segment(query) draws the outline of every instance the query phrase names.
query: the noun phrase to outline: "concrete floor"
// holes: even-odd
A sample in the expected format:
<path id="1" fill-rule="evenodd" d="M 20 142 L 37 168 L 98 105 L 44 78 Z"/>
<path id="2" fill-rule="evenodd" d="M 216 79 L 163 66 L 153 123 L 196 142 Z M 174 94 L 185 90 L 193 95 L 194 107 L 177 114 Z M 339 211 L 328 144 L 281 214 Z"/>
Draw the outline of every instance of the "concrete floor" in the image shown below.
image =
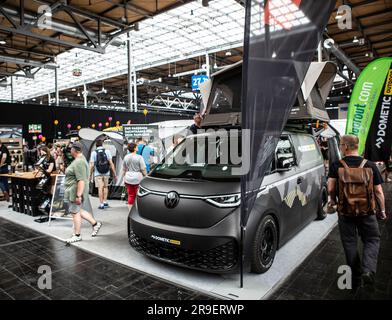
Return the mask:
<path id="1" fill-rule="evenodd" d="M 261 275 L 246 274 L 244 280 L 244 288 L 239 288 L 239 275 L 214 275 L 196 271 L 192 271 L 158 262 L 145 257 L 131 248 L 127 238 L 127 212 L 126 205 L 121 201 L 110 201 L 111 207 L 102 211 L 97 209 L 98 205 L 96 198 L 92 197 L 91 200 L 96 218 L 104 223 L 99 235 L 95 238 L 91 238 L 91 228 L 85 223 L 82 232 L 83 241 L 74 245 L 91 253 L 92 253 L 154 276 L 204 294 L 226 299 L 265 299 L 272 295 L 275 289 L 281 285 L 306 258 L 328 235 L 336 224 L 336 216 L 332 215 L 323 221 L 314 221 L 282 248 L 278 251 L 272 268 L 266 273 Z M 0 217 L 61 240 L 68 238 L 72 231 L 72 222 L 68 220 L 55 220 L 50 224 L 33 222 L 37 218 L 11 211 L 3 202 L 0 206 Z"/>

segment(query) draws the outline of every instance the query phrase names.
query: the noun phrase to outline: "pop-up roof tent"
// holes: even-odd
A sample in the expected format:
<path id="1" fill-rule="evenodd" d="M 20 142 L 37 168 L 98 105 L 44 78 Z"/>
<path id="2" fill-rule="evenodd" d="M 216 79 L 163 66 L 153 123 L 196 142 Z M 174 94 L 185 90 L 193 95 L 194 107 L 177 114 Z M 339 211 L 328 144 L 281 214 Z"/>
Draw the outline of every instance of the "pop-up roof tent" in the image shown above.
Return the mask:
<path id="1" fill-rule="evenodd" d="M 118 178 L 116 181 L 112 181 L 109 187 L 109 199 L 117 199 L 121 198 L 123 190 L 123 179 L 122 175 L 124 154 L 123 150 L 124 140 L 123 136 L 118 133 L 114 132 L 104 132 L 96 130 L 89 128 L 82 128 L 79 132 L 80 141 L 83 147 L 82 151 L 89 162 L 92 152 L 96 149 L 95 142 L 99 139 L 105 138 L 109 138 L 104 143 L 104 147 L 110 151 L 113 157 L 112 159 L 114 163 L 116 170 L 116 174 Z"/>
<path id="2" fill-rule="evenodd" d="M 207 108 L 203 111 L 205 115 L 203 122 L 203 127 L 218 125 L 238 125 L 241 121 L 241 105 L 242 65 L 242 60 L 212 75 L 211 80 L 203 83 L 200 87 L 203 103 Z M 325 108 L 325 103 L 333 84 L 337 69 L 334 63 L 328 61 L 326 62 L 312 62 L 308 70 L 297 98 L 296 102 L 291 111 L 289 121 L 306 120 L 312 121 L 319 120 L 325 122 L 329 122 L 329 117 Z"/>

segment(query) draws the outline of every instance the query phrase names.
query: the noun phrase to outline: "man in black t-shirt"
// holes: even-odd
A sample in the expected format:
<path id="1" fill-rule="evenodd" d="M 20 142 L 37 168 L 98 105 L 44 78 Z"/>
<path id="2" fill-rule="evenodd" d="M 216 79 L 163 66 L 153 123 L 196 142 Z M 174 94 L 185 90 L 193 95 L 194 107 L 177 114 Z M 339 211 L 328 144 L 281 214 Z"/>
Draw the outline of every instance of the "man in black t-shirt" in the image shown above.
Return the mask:
<path id="1" fill-rule="evenodd" d="M 346 212 L 338 212 L 338 221 L 341 239 L 345 252 L 347 263 L 351 268 L 353 280 L 353 287 L 357 287 L 363 284 L 372 287 L 374 283 L 374 279 L 377 267 L 377 260 L 380 242 L 380 233 L 377 219 L 373 211 L 367 214 L 351 216 Z M 359 168 L 364 159 L 358 155 L 358 146 L 359 140 L 356 136 L 350 135 L 346 135 L 341 138 L 340 149 L 343 156 L 343 160 L 349 168 Z M 374 195 L 380 209 L 380 218 L 385 220 L 385 200 L 383 190 L 381 185 L 383 182 L 381 175 L 377 167 L 373 162 L 367 161 L 363 168 L 371 168 L 373 175 Z M 338 188 L 339 176 L 338 169 L 344 166 L 338 161 L 330 164 L 328 184 L 328 189 L 331 199 L 330 206 L 337 205 Z M 357 250 L 357 245 L 358 237 L 358 233 L 363 243 L 363 251 L 362 262 Z"/>
<path id="2" fill-rule="evenodd" d="M 9 166 L 11 163 L 11 157 L 8 149 L 0 140 L 0 174 L 8 174 L 9 172 Z M 2 191 L 7 202 L 9 201 L 9 190 L 8 179 L 9 178 L 0 176 L 0 188 Z"/>

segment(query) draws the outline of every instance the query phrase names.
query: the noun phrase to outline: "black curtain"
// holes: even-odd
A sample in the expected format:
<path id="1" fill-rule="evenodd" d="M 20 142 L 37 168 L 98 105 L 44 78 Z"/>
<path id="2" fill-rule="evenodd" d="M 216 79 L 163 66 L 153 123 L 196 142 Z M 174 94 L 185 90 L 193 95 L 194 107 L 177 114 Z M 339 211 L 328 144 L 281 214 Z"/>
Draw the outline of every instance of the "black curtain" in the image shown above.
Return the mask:
<path id="1" fill-rule="evenodd" d="M 70 107 L 59 107 L 43 105 L 25 104 L 0 103 L 0 124 L 15 125 L 23 125 L 23 137 L 32 144 L 32 134 L 28 134 L 28 124 L 42 124 L 42 134 L 50 141 L 55 137 L 55 132 L 61 132 L 63 139 L 69 131 L 66 124 L 70 123 L 72 126 L 71 130 L 76 130 L 78 125 L 82 127 L 89 127 L 94 123 L 98 130 L 98 123 L 101 122 L 104 128 L 106 122 L 109 122 L 107 118 L 112 117 L 111 126 L 115 126 L 117 120 L 122 124 L 130 120 L 135 124 L 140 124 L 157 122 L 170 120 L 189 119 L 190 115 L 156 113 L 151 112 L 145 117 L 143 113 L 120 111 L 98 110 L 94 109 Z M 59 123 L 56 127 L 53 122 L 57 119 Z"/>

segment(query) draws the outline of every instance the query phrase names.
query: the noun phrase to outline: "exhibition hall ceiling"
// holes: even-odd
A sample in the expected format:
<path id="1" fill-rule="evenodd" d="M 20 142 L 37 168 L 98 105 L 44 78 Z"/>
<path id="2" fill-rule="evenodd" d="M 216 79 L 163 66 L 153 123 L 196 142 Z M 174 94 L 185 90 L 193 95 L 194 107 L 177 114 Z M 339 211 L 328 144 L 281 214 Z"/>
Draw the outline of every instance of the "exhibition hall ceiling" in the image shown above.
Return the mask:
<path id="1" fill-rule="evenodd" d="M 47 100 L 48 93 L 55 92 L 54 67 L 58 66 L 58 84 L 61 99 L 71 101 L 82 102 L 83 83 L 87 85 L 91 100 L 104 102 L 123 101 L 127 100 L 128 66 L 127 41 L 131 41 L 138 82 L 138 97 L 143 100 L 180 91 L 191 98 L 191 73 L 176 77 L 175 74 L 203 68 L 206 63 L 205 53 L 209 53 L 209 61 L 212 71 L 217 71 L 223 66 L 231 64 L 242 59 L 242 48 L 245 12 L 242 0 L 210 0 L 208 6 L 203 6 L 202 1 L 146 0 L 125 1 L 115 0 L 70 0 L 65 7 L 62 1 L 33 0 L 13 1 L 0 1 L 0 59 L 0 96 L 0 100 L 10 100 L 10 79 L 7 75 L 16 73 L 21 76 L 13 78 L 14 100 Z M 375 58 L 392 55 L 392 1 L 378 0 L 338 0 L 325 32 L 325 38 L 332 38 L 349 59 L 361 69 Z M 52 29 L 41 30 L 34 25 L 22 29 L 41 35 L 43 39 L 21 32 L 10 32 L 10 28 L 20 29 L 21 11 L 20 3 L 24 3 L 24 24 L 32 24 L 32 18 L 38 19 L 51 16 L 41 10 L 43 5 L 51 6 Z M 339 9 L 343 5 L 349 6 L 351 10 L 351 28 L 342 29 L 339 25 Z M 21 64 L 21 59 L 46 64 L 40 68 Z M 335 60 L 334 56 L 330 54 L 329 59 Z"/>
<path id="2" fill-rule="evenodd" d="M 177 61 L 188 60 L 188 64 L 198 64 L 200 56 L 207 52 L 211 53 L 236 48 L 242 46 L 244 11 L 243 7 L 235 1 L 217 0 L 210 3 L 208 7 L 202 6 L 200 2 L 194 1 L 172 10 L 160 14 L 152 18 L 141 21 L 138 25 L 138 31 L 130 30 L 130 37 L 133 47 L 134 65 L 137 71 L 148 69 Z M 104 54 L 97 53 L 77 48 L 69 50 L 58 55 L 57 59 L 59 78 L 59 90 L 65 90 L 81 85 L 127 74 L 127 35 L 123 34 L 116 39 L 121 44 L 108 46 Z M 36 74 L 34 79 L 22 78 L 14 79 L 14 98 L 20 100 L 24 100 L 43 95 L 54 91 L 54 69 L 42 69 Z M 182 71 L 180 61 L 178 71 L 177 64 L 171 65 L 172 73 Z M 74 76 L 73 69 L 81 69 L 81 76 Z M 157 74 L 154 79 L 162 75 Z M 29 86 L 28 92 L 24 89 Z"/>
<path id="3" fill-rule="evenodd" d="M 112 0 L 0 0 L 0 37 L 2 54 L 31 60 L 35 62 L 46 62 L 56 55 L 75 47 L 91 50 L 97 52 L 102 52 L 110 40 L 113 45 L 118 45 L 117 36 L 137 28 L 139 22 L 155 16 L 160 13 L 168 11 L 193 0 L 134 0 L 130 1 Z M 20 67 L 11 61 L 7 61 L 0 66 L 0 72 L 15 72 Z"/>
<path id="4" fill-rule="evenodd" d="M 327 27 L 327 33 L 332 38 L 354 63 L 358 65 L 361 69 L 374 59 L 381 57 L 392 55 L 392 0 L 338 0 L 336 8 L 345 5 L 349 6 L 352 10 L 351 28 L 347 29 L 343 29 L 339 28 L 339 19 L 337 19 L 337 8 L 330 17 Z"/>

